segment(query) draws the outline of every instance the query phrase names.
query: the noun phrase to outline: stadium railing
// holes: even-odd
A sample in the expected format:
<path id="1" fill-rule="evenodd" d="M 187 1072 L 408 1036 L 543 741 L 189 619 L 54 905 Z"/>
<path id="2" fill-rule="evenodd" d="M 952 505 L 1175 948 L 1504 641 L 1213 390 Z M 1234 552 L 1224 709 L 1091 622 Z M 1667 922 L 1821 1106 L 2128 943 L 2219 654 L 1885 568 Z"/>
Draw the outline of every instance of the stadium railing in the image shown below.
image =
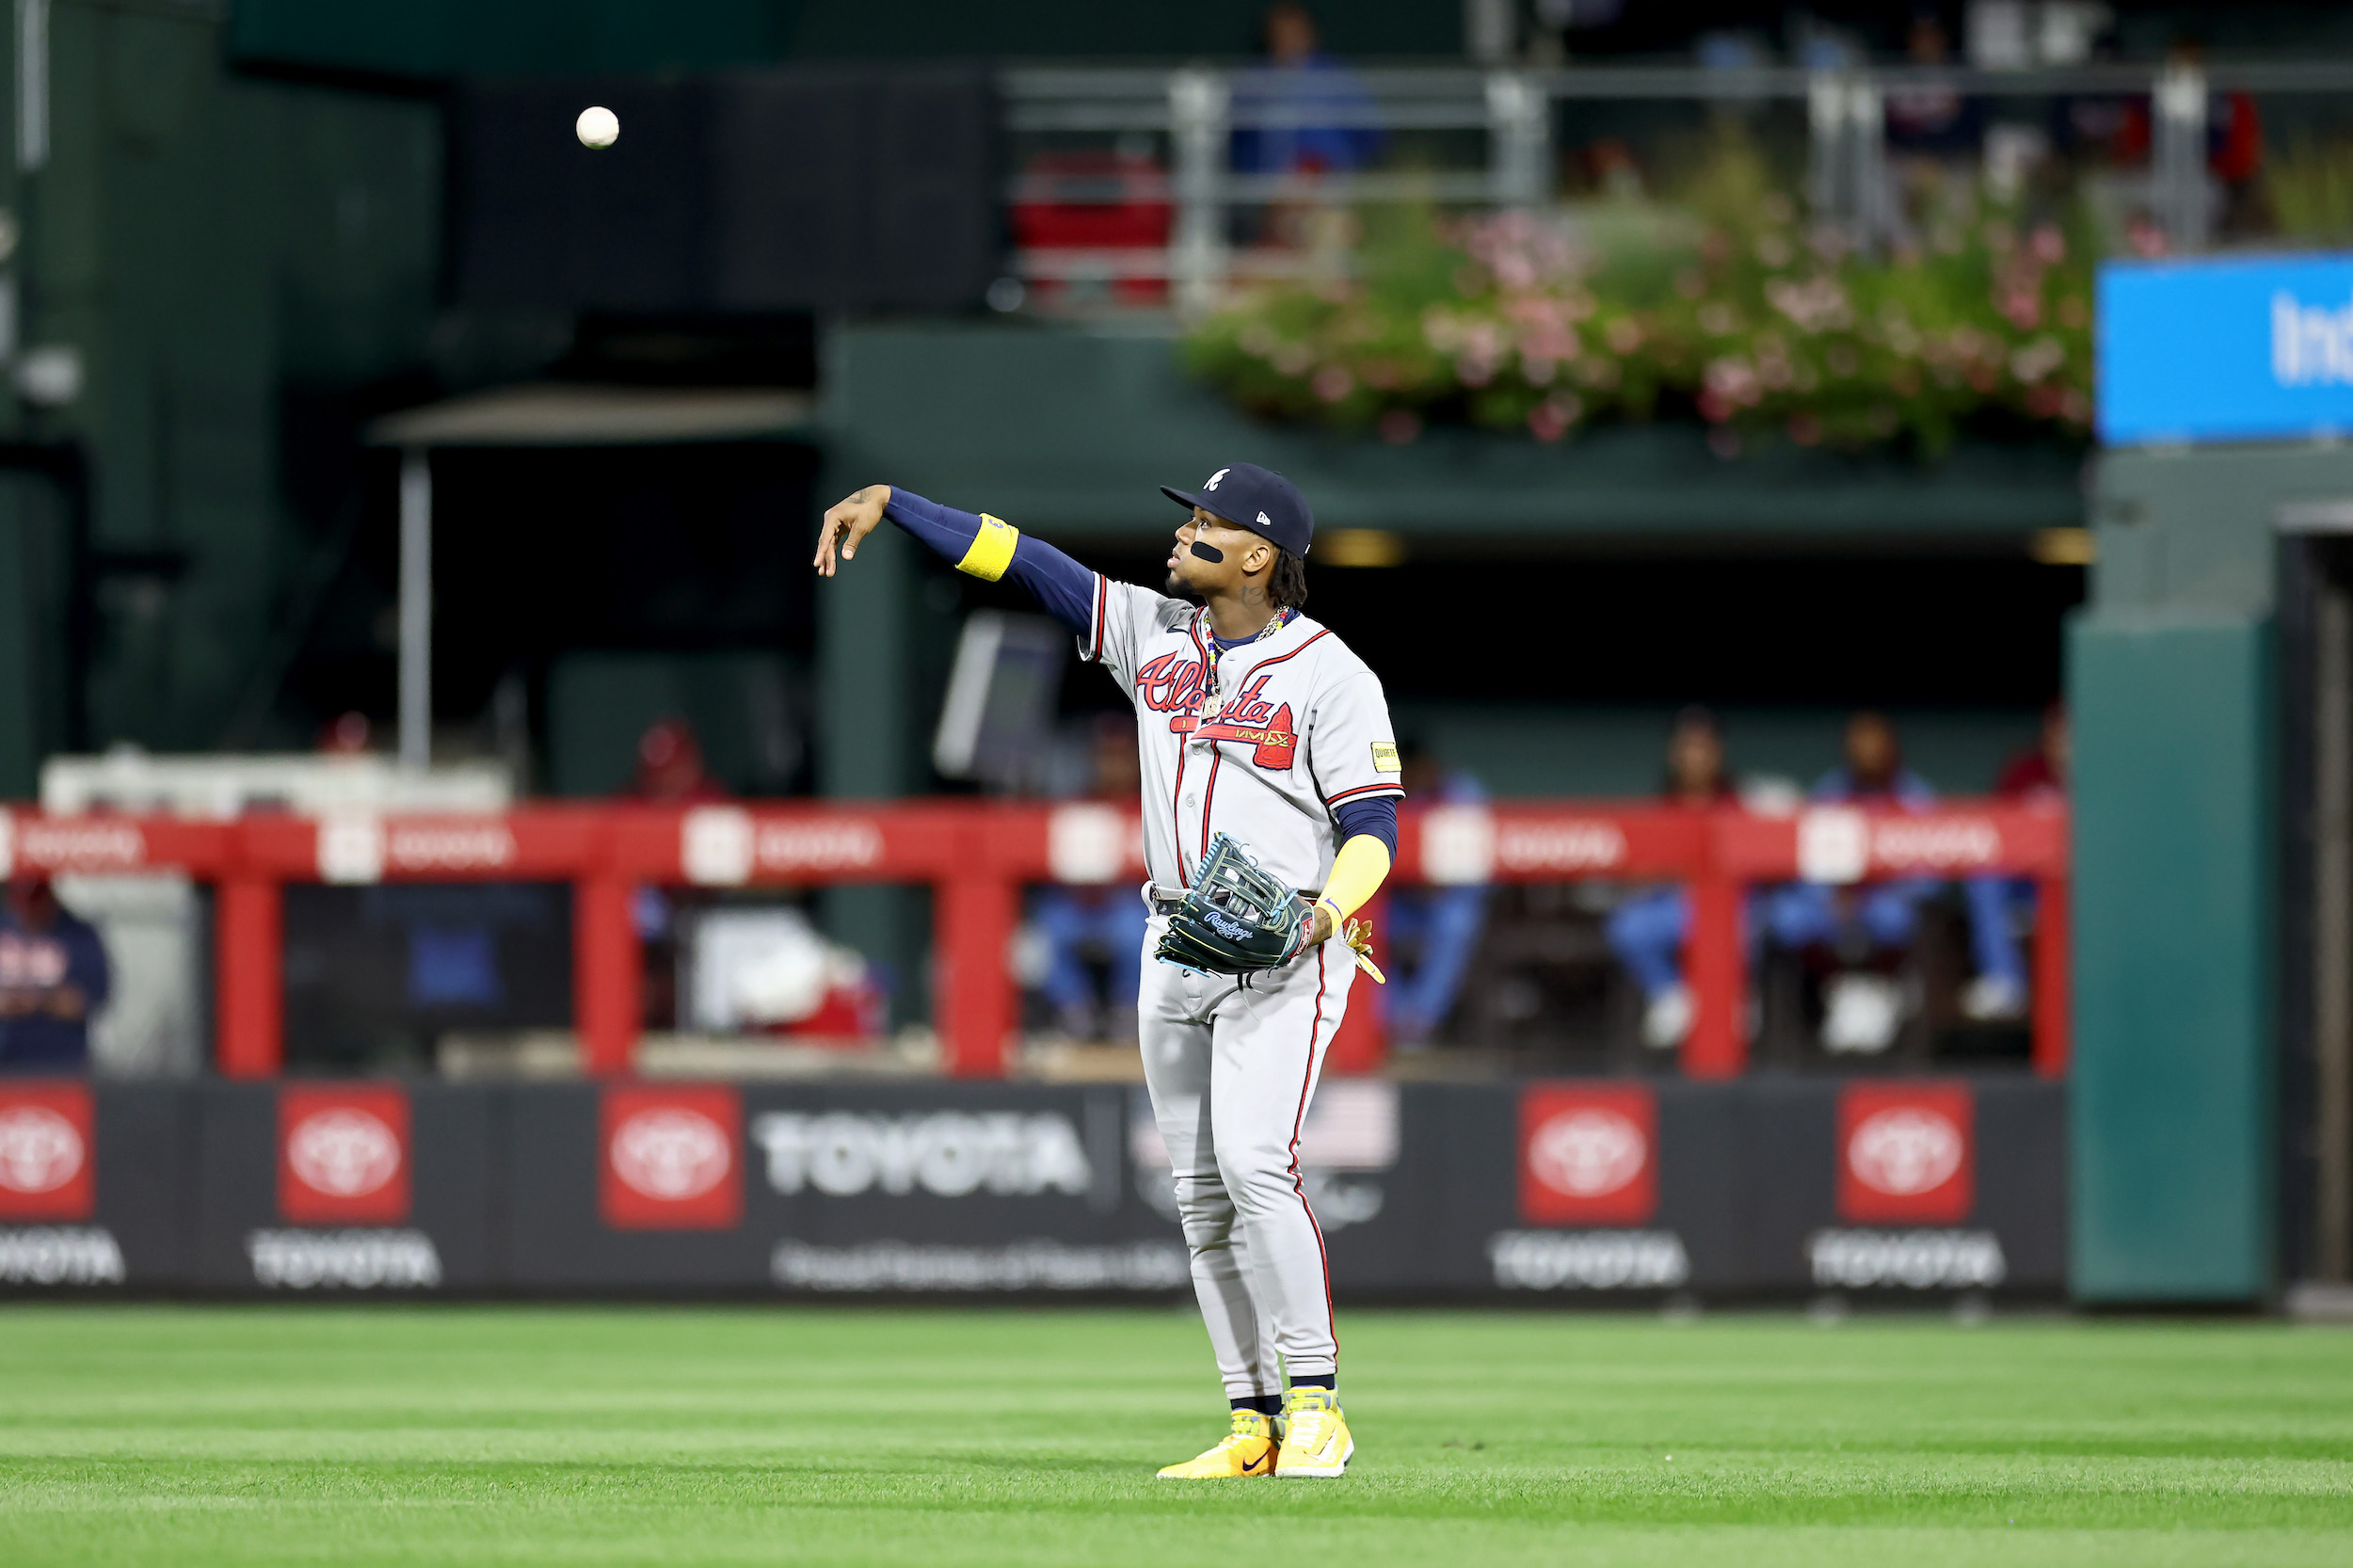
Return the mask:
<path id="1" fill-rule="evenodd" d="M 1234 244 L 1229 218 L 1238 210 L 1294 203 L 1335 207 L 1398 202 L 1458 209 L 1545 208 L 1561 197 L 1559 137 L 1564 115 L 1625 107 L 1641 112 L 1708 109 L 1762 115 L 1803 142 L 1805 197 L 1812 220 L 1870 246 L 1892 235 L 1887 106 L 1945 93 L 2020 117 L 2006 151 L 1975 144 L 1965 153 L 2006 165 L 2014 152 L 2034 161 L 2067 161 L 2035 122 L 2050 106 L 2083 100 L 2137 105 L 2147 126 L 2133 198 L 2175 254 L 2206 248 L 2216 236 L 2208 157 L 2233 93 L 2278 104 L 2297 131 L 2345 132 L 2337 107 L 2353 88 L 2353 63 L 2321 60 L 2183 61 L 2000 70 L 1860 64 L 1835 68 L 1575 67 L 1561 69 L 1367 68 L 1304 78 L 1257 67 L 1186 69 L 1019 67 L 1000 73 L 1004 128 L 1017 166 L 1006 193 L 1016 241 L 1007 275 L 1031 289 L 1097 284 L 1125 306 L 1172 304 L 1183 314 L 1213 309 L 1231 281 L 1317 273 L 1331 258 Z M 1301 130 L 1383 132 L 1408 151 L 1367 168 L 1302 173 L 1237 171 L 1231 165 L 1235 132 Z"/>
<path id="2" fill-rule="evenodd" d="M 642 1027 L 643 956 L 631 905 L 636 886 L 806 887 L 853 883 L 928 884 L 934 888 L 934 1014 L 947 1070 L 961 1077 L 1002 1077 L 1018 1022 L 1018 991 L 1005 957 L 1027 884 L 1131 884 L 1144 878 L 1140 818 L 1106 806 L 923 802 L 702 806 L 686 808 L 550 805 L 494 815 L 254 814 L 225 823 L 121 814 L 60 817 L 0 809 L 0 874 L 130 874 L 172 869 L 215 886 L 215 1067 L 226 1078 L 270 1078 L 285 1062 L 282 888 L 289 883 L 559 881 L 573 884 L 574 1017 L 584 1066 L 600 1076 L 628 1073 Z M 2003 875 L 2032 879 L 2039 893 L 2032 961 L 2032 1064 L 2041 1076 L 2063 1076 L 2068 1062 L 2068 814 L 2058 808 L 1957 801 L 1919 813 L 1821 806 L 1781 816 L 1605 802 L 1520 800 L 1403 811 L 1395 881 L 1444 885 L 1561 881 L 1681 882 L 1692 890 L 1693 921 L 1687 960 L 1697 1016 L 1679 1058 L 1685 1075 L 1737 1077 L 1748 1063 L 1741 897 L 1748 887 L 1795 879 L 1849 885 L 1893 877 Z M 1372 1071 L 1384 1056 L 1372 1009 L 1361 1008 L 1333 1048 L 1333 1071 Z"/>

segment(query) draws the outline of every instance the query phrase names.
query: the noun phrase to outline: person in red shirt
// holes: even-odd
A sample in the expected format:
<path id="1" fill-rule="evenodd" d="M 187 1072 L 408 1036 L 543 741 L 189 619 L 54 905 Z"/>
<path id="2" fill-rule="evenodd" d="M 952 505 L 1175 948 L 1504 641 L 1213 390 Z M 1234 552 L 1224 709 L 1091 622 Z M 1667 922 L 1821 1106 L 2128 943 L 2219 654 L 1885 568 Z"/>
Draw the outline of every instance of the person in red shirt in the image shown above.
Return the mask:
<path id="1" fill-rule="evenodd" d="M 2062 703 L 2054 700 L 2044 711 L 2036 746 L 2014 754 L 2005 764 L 1995 787 L 1996 795 L 2007 800 L 2025 802 L 2063 801 L 2067 792 L 2072 746 L 2068 712 Z"/>
<path id="2" fill-rule="evenodd" d="M 636 799 L 667 804 L 689 804 L 726 800 L 728 792 L 709 776 L 699 744 L 692 726 L 682 719 L 667 716 L 648 727 L 639 741 L 636 770 L 628 792 Z"/>
<path id="3" fill-rule="evenodd" d="M 710 776 L 695 728 L 681 717 L 664 716 L 647 728 L 639 740 L 634 773 L 623 794 L 626 798 L 661 806 L 692 806 L 728 800 L 728 791 Z M 646 950 L 645 1017 L 651 1026 L 671 1027 L 678 1016 L 674 942 L 678 939 L 676 917 L 680 902 L 696 903 L 696 891 L 640 885 L 632 891 L 632 918 Z"/>

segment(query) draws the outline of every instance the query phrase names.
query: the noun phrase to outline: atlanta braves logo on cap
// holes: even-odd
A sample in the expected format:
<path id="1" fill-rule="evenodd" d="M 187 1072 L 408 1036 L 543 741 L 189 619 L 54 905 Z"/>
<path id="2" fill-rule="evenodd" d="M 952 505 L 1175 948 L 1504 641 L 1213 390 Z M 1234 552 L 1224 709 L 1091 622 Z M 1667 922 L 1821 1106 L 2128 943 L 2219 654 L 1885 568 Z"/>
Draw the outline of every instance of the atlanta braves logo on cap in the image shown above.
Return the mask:
<path id="1" fill-rule="evenodd" d="M 1308 552 L 1313 527 L 1312 512 L 1296 487 L 1281 474 L 1245 462 L 1223 467 L 1214 472 L 1200 492 L 1188 492 L 1170 486 L 1160 486 L 1162 492 L 1181 505 L 1199 508 L 1225 521 L 1257 534 L 1284 550 L 1303 556 Z"/>

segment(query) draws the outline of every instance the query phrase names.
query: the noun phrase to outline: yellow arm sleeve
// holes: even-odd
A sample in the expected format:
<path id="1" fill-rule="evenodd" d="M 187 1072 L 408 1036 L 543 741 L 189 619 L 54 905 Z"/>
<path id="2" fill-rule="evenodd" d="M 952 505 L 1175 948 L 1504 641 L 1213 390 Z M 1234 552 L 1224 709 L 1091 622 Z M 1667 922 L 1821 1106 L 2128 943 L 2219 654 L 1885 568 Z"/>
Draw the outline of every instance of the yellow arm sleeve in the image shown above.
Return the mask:
<path id="1" fill-rule="evenodd" d="M 990 582 L 1000 581 L 1012 562 L 1019 536 L 1018 530 L 991 515 L 982 514 L 982 528 L 957 567 L 958 571 Z"/>
<path id="2" fill-rule="evenodd" d="M 1391 870 L 1392 858 L 1388 848 L 1378 839 L 1367 834 L 1358 834 L 1346 840 L 1338 850 L 1319 904 L 1331 907 L 1336 929 L 1372 897 Z"/>

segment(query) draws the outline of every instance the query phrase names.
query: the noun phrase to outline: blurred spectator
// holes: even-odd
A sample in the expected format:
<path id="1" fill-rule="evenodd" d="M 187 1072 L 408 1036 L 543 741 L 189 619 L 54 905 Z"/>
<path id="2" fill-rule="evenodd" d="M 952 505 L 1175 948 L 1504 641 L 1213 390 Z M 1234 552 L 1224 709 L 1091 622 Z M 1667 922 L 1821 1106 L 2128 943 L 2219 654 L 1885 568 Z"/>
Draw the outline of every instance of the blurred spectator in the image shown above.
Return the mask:
<path id="1" fill-rule="evenodd" d="M 636 799 L 665 804 L 698 803 L 728 799 L 728 792 L 709 776 L 696 732 L 684 719 L 664 717 L 648 728 L 639 741 L 636 769 L 628 793 Z"/>
<path id="2" fill-rule="evenodd" d="M 2036 744 L 2012 756 L 2003 767 L 1994 792 L 2006 800 L 2036 804 L 2063 804 L 2067 793 L 2072 756 L 2072 736 L 2068 711 L 2062 701 L 2055 700 L 2043 711 Z"/>
<path id="3" fill-rule="evenodd" d="M 46 877 L 23 877 L 8 883 L 5 912 L 0 910 L 0 1071 L 24 1072 L 80 1071 L 88 1064 L 89 1017 L 107 1001 L 111 984 L 108 960 L 98 932 L 62 906 Z"/>
<path id="4" fill-rule="evenodd" d="M 1694 1016 L 1694 1001 L 1682 974 L 1682 957 L 1690 928 L 1691 911 L 1688 889 L 1670 884 L 1636 893 L 1619 904 L 1607 921 L 1606 939 L 1641 988 L 1645 1004 L 1641 1034 L 1646 1047 L 1661 1050 L 1675 1048 L 1689 1033 Z M 1735 801 L 1720 724 L 1711 711 L 1695 705 L 1678 712 L 1668 737 L 1663 798 L 1668 805 L 1693 810 L 1710 809 Z"/>
<path id="5" fill-rule="evenodd" d="M 1624 137 L 1604 137 L 1584 150 L 1578 160 L 1588 184 L 1595 194 L 1612 200 L 1640 200 L 1646 193 L 1645 182 L 1631 145 Z"/>
<path id="6" fill-rule="evenodd" d="M 1443 887 L 1392 884 L 1384 918 L 1390 983 L 1379 993 L 1387 1032 L 1398 1045 L 1411 1047 L 1426 1043 L 1450 1016 L 1485 923 L 1489 889 L 1483 885 Z M 1401 748 L 1401 781 L 1408 800 L 1420 805 L 1479 805 L 1488 798 L 1482 784 L 1467 772 L 1447 769 L 1433 752 L 1410 740 Z"/>
<path id="7" fill-rule="evenodd" d="M 1280 0 L 1266 10 L 1262 27 L 1269 64 L 1237 74 L 1231 103 L 1235 115 L 1255 114 L 1277 120 L 1279 124 L 1240 127 L 1232 134 L 1231 157 L 1235 171 L 1247 174 L 1344 172 L 1361 168 L 1379 156 L 1385 144 L 1382 131 L 1368 121 L 1373 102 L 1355 73 L 1321 50 L 1318 26 L 1307 8 L 1294 0 Z"/>
<path id="8" fill-rule="evenodd" d="M 1056 886 L 1037 889 L 1030 899 L 1030 922 L 1044 947 L 1033 984 L 1053 1011 L 1059 1031 L 1073 1039 L 1135 1040 L 1135 1007 L 1140 986 L 1142 947 L 1149 911 L 1131 885 Z M 1141 786 L 1134 725 L 1124 717 L 1106 716 L 1090 736 L 1093 782 L 1088 796 L 1124 808 L 1137 799 Z M 1094 971 L 1099 967 L 1106 979 L 1098 991 Z"/>
<path id="9" fill-rule="evenodd" d="M 368 752 L 372 736 L 371 723 L 365 714 L 355 710 L 344 712 L 320 730 L 315 748 L 322 754 L 336 756 L 363 756 Z"/>
<path id="10" fill-rule="evenodd" d="M 694 805 L 728 799 L 728 792 L 709 776 L 694 728 L 682 718 L 664 717 L 648 726 L 638 743 L 635 771 L 625 793 L 628 798 L 660 805 Z M 682 900 L 691 902 L 694 895 L 643 884 L 633 890 L 631 913 L 646 955 L 646 981 L 643 994 L 644 1018 L 648 1027 L 674 1028 L 680 1013 L 675 974 L 678 907 Z"/>
<path id="11" fill-rule="evenodd" d="M 1890 971 L 1918 933 L 1919 905 L 1940 889 L 1937 879 L 1914 877 L 1849 888 L 1811 882 L 1791 883 L 1771 890 L 1763 900 L 1766 926 L 1774 943 L 1787 951 L 1815 953 L 1840 968 L 1824 984 L 1823 1046 L 1833 1052 L 1878 1053 L 1891 1046 L 1910 1006 L 1903 987 Z M 1845 728 L 1843 765 L 1825 775 L 1811 792 L 1811 800 L 1920 811 L 1934 806 L 1934 792 L 1903 763 L 1897 733 L 1886 714 L 1867 710 L 1855 713 Z"/>
<path id="12" fill-rule="evenodd" d="M 2206 169 L 2214 184 L 2208 194 L 2214 216 L 2226 230 L 2240 231 L 2257 224 L 2262 219 L 2264 136 L 2257 102 L 2249 93 L 2236 90 L 2208 93 L 2205 110 Z M 2126 101 L 2121 126 L 2113 143 L 2120 161 L 2137 165 L 2152 160 L 2154 146 L 2151 98 L 2136 95 Z M 2205 62 L 2202 45 L 2185 39 L 2169 49 L 2166 61 L 2169 67 L 2202 70 Z"/>
<path id="13" fill-rule="evenodd" d="M 1940 162 L 1963 162 L 1976 157 L 1979 133 L 1977 106 L 1957 88 L 1944 86 L 1920 86 L 1891 90 L 1885 97 L 1886 142 L 1891 151 Z M 1907 64 L 1930 70 L 1952 66 L 1950 40 L 1942 14 L 1934 7 L 1915 7 L 1907 33 Z"/>
<path id="14" fill-rule="evenodd" d="M 2014 1019 L 2025 1016 L 2028 994 L 2027 970 L 2018 936 L 2021 930 L 2031 925 L 2035 907 L 2035 885 L 2033 879 L 1989 874 L 1970 878 L 1965 885 L 1973 955 L 1977 973 L 1961 998 L 1963 1014 L 1978 1022 Z M 2036 745 L 2010 759 L 1996 784 L 1996 795 L 2021 805 L 2064 802 L 2071 758 L 2070 718 L 2063 704 L 2056 701 L 2045 710 Z"/>

